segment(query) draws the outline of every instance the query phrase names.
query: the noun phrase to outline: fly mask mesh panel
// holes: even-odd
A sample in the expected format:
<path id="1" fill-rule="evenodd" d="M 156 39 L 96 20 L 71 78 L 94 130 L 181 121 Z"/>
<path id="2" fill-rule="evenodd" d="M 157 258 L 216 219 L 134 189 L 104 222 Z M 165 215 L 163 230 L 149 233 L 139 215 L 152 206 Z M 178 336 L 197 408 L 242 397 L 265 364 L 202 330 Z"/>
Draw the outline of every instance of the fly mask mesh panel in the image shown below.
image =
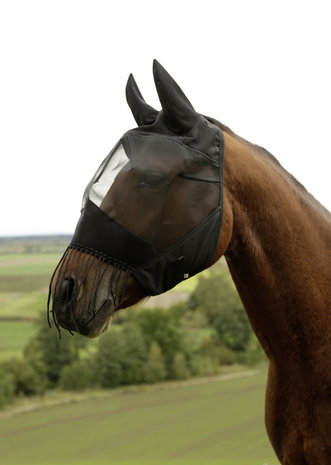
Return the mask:
<path id="1" fill-rule="evenodd" d="M 115 311 L 124 295 L 128 277 L 132 275 L 149 296 L 163 293 L 188 277 L 194 275 L 210 265 L 215 254 L 221 229 L 223 210 L 223 169 L 224 141 L 222 131 L 202 121 L 205 138 L 201 137 L 201 128 L 193 129 L 189 138 L 171 135 L 162 130 L 157 133 L 152 132 L 153 126 L 137 128 L 126 133 L 102 163 L 85 190 L 80 218 L 70 245 L 54 273 L 50 287 L 49 309 L 53 314 L 55 324 L 59 327 L 56 316 L 64 308 L 69 312 L 77 332 L 108 305 Z M 103 297 L 103 302 L 96 302 L 100 287 L 108 289 L 108 295 Z"/>
<path id="2" fill-rule="evenodd" d="M 208 150 L 199 150 L 196 134 L 192 139 L 192 147 L 185 138 L 146 131 L 142 128 L 129 131 L 124 135 L 101 165 L 97 172 L 88 185 L 84 195 L 82 214 L 70 246 L 90 253 L 96 256 L 102 256 L 104 260 L 132 274 L 149 295 L 159 294 L 173 287 L 179 282 L 209 266 L 215 253 L 221 228 L 222 214 L 222 191 L 224 142 L 222 132 L 215 127 L 208 126 L 208 137 L 213 143 L 208 145 Z"/>

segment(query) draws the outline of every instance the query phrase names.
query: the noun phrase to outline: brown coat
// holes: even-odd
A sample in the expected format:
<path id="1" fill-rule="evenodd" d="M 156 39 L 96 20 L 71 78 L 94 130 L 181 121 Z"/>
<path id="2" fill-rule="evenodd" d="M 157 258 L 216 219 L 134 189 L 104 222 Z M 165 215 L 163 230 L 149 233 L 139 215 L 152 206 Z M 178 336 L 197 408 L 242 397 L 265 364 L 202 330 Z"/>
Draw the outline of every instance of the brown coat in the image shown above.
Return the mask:
<path id="1" fill-rule="evenodd" d="M 230 271 L 253 328 L 270 360 L 270 364 L 266 400 L 266 429 L 277 455 L 283 465 L 331 465 L 331 307 L 330 303 L 331 253 L 331 215 L 293 177 L 286 172 L 272 156 L 262 149 L 243 140 L 218 123 L 225 133 L 224 216 L 223 229 L 215 261 L 224 253 Z"/>

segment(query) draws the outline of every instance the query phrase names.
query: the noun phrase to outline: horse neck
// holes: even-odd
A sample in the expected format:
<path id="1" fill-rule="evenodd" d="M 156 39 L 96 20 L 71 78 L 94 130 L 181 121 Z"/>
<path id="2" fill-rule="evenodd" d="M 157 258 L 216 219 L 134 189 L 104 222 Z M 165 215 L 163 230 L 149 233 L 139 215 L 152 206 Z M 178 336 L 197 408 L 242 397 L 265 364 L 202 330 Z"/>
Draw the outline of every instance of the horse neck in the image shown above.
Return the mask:
<path id="1" fill-rule="evenodd" d="M 245 141 L 230 134 L 225 134 L 226 145 L 224 175 L 225 182 L 224 191 L 225 208 L 230 202 L 233 220 L 231 241 L 225 255 L 228 263 L 229 269 L 256 334 L 269 357 L 280 361 L 285 358 L 296 362 L 309 359 L 310 354 L 321 354 L 322 344 L 330 339 L 330 321 L 328 296 L 329 292 L 331 239 L 330 232 L 330 216 L 276 161 Z"/>

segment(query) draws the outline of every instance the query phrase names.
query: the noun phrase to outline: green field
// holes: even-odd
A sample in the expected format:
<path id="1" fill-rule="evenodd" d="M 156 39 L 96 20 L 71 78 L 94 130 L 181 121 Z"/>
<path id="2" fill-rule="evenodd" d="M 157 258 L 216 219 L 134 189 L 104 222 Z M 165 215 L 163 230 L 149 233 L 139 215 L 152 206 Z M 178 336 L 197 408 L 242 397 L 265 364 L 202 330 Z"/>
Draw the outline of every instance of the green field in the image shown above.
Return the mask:
<path id="1" fill-rule="evenodd" d="M 6 276 L 39 275 L 51 274 L 61 255 L 57 253 L 49 254 L 44 254 L 42 253 L 38 254 L 22 254 L 0 255 L 0 276 Z"/>
<path id="2" fill-rule="evenodd" d="M 40 312 L 45 312 L 49 281 L 55 267 L 58 262 L 61 255 L 58 253 L 47 254 L 41 253 L 23 254 L 0 255 L 0 360 L 21 354 L 23 348 L 35 333 L 38 328 L 34 323 Z"/>
<path id="3" fill-rule="evenodd" d="M 165 383 L 151 387 L 108 391 L 101 396 L 91 394 L 86 400 L 26 412 L 1 418 L 0 425 L 0 449 L 1 465 L 101 464 L 142 465 L 151 464 L 192 465 L 273 465 L 278 464 L 265 433 L 263 415 L 266 372 L 262 371 L 252 376 L 194 385 L 189 383 Z"/>
<path id="4" fill-rule="evenodd" d="M 49 282 L 53 271 L 60 257 L 59 254 L 20 254 L 15 255 L 4 255 L 0 256 L 0 317 L 21 318 L 35 318 L 39 312 L 45 309 Z"/>
<path id="5" fill-rule="evenodd" d="M 28 340 L 30 340 L 35 334 L 37 327 L 34 322 L 26 321 L 19 321 L 15 322 L 9 321 L 0 321 L 0 330 L 2 350 L 13 351 L 20 351 Z"/>

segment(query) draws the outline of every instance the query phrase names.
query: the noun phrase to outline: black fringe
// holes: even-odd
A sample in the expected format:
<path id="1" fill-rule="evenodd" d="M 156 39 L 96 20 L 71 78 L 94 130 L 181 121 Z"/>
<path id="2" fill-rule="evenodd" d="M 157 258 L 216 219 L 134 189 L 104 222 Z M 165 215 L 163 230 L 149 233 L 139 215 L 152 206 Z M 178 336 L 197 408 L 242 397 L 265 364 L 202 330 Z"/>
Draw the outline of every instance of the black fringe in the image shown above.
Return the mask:
<path id="1" fill-rule="evenodd" d="M 89 323 L 95 318 L 102 306 L 96 311 L 96 301 L 99 289 L 105 278 L 106 273 L 110 268 L 104 265 L 111 264 L 112 268 L 107 286 L 109 291 L 107 300 L 111 301 L 113 306 L 112 313 L 115 313 L 125 294 L 128 281 L 131 271 L 123 268 L 119 263 L 114 263 L 106 257 L 101 254 L 92 254 L 90 250 L 84 250 L 83 248 L 70 245 L 64 253 L 51 278 L 47 302 L 47 317 L 49 326 L 51 327 L 50 314 L 61 339 L 61 331 L 57 314 L 60 310 L 68 313 L 73 324 L 75 330 L 78 334 Z M 92 268 L 96 262 L 96 267 L 89 290 L 89 292 L 84 292 L 83 302 L 81 304 L 82 313 L 75 317 L 79 296 Z M 66 281 L 66 289 L 62 292 L 63 285 Z M 68 331 L 72 334 L 71 330 Z"/>

